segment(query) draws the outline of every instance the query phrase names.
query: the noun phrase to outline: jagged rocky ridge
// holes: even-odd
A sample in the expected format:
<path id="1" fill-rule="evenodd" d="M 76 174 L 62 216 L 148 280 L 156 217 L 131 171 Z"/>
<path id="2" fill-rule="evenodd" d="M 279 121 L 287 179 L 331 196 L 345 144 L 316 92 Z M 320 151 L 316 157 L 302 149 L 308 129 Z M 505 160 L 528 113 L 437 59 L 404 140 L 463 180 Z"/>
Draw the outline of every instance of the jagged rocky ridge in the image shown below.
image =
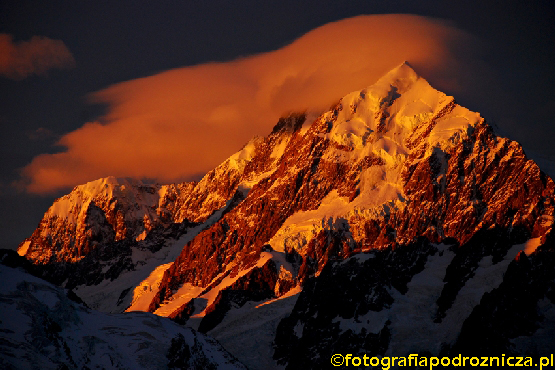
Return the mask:
<path id="1" fill-rule="evenodd" d="M 153 208 L 158 216 L 165 207 L 172 216 L 161 220 L 175 224 L 186 222 L 190 235 L 171 247 L 177 258 L 152 272 L 135 291 L 130 310 L 148 310 L 211 333 L 225 345 L 245 344 L 235 352 L 239 358 L 257 350 L 266 361 L 247 359 L 246 364 L 253 367 L 276 366 L 269 356 L 289 368 L 318 368 L 328 363 L 330 354 L 343 352 L 402 355 L 409 353 L 450 353 L 458 349 L 527 351 L 551 348 L 546 338 L 552 321 L 551 274 L 553 269 L 551 239 L 554 208 L 553 183 L 526 155 L 518 143 L 498 136 L 480 115 L 457 105 L 454 99 L 432 88 L 405 63 L 368 88 L 347 95 L 328 111 L 312 119 L 302 114 L 282 119 L 267 138 L 256 138 L 197 184 L 184 184 L 163 207 Z M 51 250 L 52 256 L 61 256 L 47 237 L 49 228 L 40 224 L 25 255 L 35 262 L 57 267 L 57 260 L 41 261 L 31 251 Z M 489 327 L 489 346 L 479 347 L 470 338 L 483 333 Z M 134 234 L 127 238 L 131 250 L 141 247 Z M 262 341 L 254 332 L 263 326 L 266 333 Z M 506 317 L 525 322 L 506 326 Z M 272 318 L 256 324 L 254 316 Z M 205 222 L 191 232 L 191 224 Z M 69 243 L 66 248 L 74 254 L 76 249 Z M 217 193 L 217 204 L 208 202 Z M 516 308 L 500 309 L 509 303 Z M 97 248 L 107 248 L 99 241 Z"/>
<path id="2" fill-rule="evenodd" d="M 241 150 L 205 176 L 200 182 L 160 185 L 147 184 L 131 179 L 104 178 L 78 186 L 69 194 L 56 200 L 44 216 L 35 232 L 19 246 L 18 252 L 41 267 L 43 277 L 50 281 L 68 288 L 84 290 L 82 294 L 91 306 L 108 312 L 122 312 L 130 303 L 133 296 L 133 288 L 146 278 L 154 268 L 172 262 L 179 253 L 184 243 L 243 199 L 244 195 L 271 164 L 273 158 L 288 141 L 288 127 L 283 119 L 271 136 L 264 139 L 255 137 Z M 251 162 L 253 151 L 262 141 L 267 151 L 263 161 Z M 120 284 L 112 284 L 113 280 L 119 280 Z"/>

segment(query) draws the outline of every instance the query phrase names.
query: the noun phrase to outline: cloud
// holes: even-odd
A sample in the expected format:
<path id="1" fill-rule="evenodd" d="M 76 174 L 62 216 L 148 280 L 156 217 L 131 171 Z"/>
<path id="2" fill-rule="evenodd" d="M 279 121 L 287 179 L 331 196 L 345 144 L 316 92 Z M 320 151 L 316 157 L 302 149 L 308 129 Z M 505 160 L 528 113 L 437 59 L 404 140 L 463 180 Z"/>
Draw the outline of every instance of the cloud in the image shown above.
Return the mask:
<path id="1" fill-rule="evenodd" d="M 12 35 L 2 33 L 0 36 L 0 75 L 11 79 L 18 80 L 23 79 L 33 74 L 40 75 L 45 75 L 50 69 L 57 68 L 66 68 L 74 66 L 75 62 L 73 56 L 62 41 L 58 40 L 54 40 L 41 36 L 33 36 L 29 41 L 25 41 L 14 43 Z"/>
<path id="2" fill-rule="evenodd" d="M 58 138 L 60 136 L 48 128 L 40 127 L 34 130 L 27 131 L 26 134 L 29 139 L 30 140 L 35 142 L 40 141 L 50 140 L 54 138 Z"/>
<path id="3" fill-rule="evenodd" d="M 96 122 L 87 123 L 80 128 L 63 136 L 58 143 L 66 149 L 62 153 L 38 155 L 23 171 L 28 192 L 47 193 L 109 175 L 156 179 L 160 182 L 173 182 L 210 170 L 240 148 L 254 135 L 267 135 L 282 113 L 300 110 L 325 108 L 345 94 L 372 84 L 387 71 L 406 60 L 437 89 L 459 96 L 479 85 L 488 71 L 479 61 L 480 45 L 472 36 L 443 21 L 413 15 L 375 15 L 356 17 L 328 24 L 311 31 L 290 44 L 278 50 L 223 63 L 210 63 L 166 71 L 152 76 L 115 84 L 90 96 L 91 102 L 108 104 L 108 113 Z M 486 89 L 481 89 L 482 97 L 491 92 Z"/>

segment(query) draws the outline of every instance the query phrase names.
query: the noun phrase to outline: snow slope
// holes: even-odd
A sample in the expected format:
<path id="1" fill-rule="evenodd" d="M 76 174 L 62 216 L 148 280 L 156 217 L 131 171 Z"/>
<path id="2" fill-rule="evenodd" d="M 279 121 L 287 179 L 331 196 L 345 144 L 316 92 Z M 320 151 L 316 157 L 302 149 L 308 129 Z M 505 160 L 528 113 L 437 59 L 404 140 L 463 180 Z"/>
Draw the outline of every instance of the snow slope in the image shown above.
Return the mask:
<path id="1" fill-rule="evenodd" d="M 85 368 L 154 369 L 180 368 L 199 369 L 211 368 L 218 369 L 246 369 L 237 360 L 223 349 L 216 341 L 191 329 L 180 326 L 167 319 L 149 313 L 105 314 L 90 310 L 68 299 L 63 290 L 20 270 L 0 265 L 0 279 L 3 283 L 0 292 L 0 365 L 5 369 L 39 368 L 44 369 L 81 369 Z"/>

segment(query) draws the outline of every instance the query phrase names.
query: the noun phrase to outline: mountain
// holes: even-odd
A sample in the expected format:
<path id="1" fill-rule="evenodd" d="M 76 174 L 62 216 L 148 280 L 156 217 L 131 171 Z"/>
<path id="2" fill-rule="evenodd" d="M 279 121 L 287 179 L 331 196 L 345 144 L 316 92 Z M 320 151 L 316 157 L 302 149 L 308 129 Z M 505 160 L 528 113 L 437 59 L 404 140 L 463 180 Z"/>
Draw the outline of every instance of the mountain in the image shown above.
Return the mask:
<path id="1" fill-rule="evenodd" d="M 132 288 L 145 279 L 156 267 L 172 262 L 180 252 L 183 245 L 202 229 L 210 225 L 224 213 L 243 199 L 245 193 L 259 177 L 264 175 L 265 166 L 255 167 L 248 165 L 256 145 L 265 140 L 269 149 L 275 148 L 275 153 L 269 151 L 267 165 L 271 165 L 271 160 L 287 143 L 287 134 L 283 137 L 276 133 L 266 139 L 254 138 L 245 147 L 209 173 L 199 182 L 162 185 L 145 184 L 137 180 L 130 179 L 104 178 L 75 187 L 71 193 L 56 200 L 46 213 L 32 236 L 21 243 L 17 251 L 34 263 L 42 266 L 43 276 L 50 281 L 81 292 L 86 297 L 90 306 L 108 312 L 121 312 L 128 307 L 132 297 Z"/>
<path id="2" fill-rule="evenodd" d="M 0 289 L 0 308 L 2 315 L 0 322 L 0 363 L 3 369 L 39 368 L 44 369 L 79 369 L 102 368 L 135 369 L 246 369 L 243 365 L 221 347 L 215 340 L 193 330 L 176 324 L 168 319 L 145 313 L 119 314 L 106 314 L 93 311 L 71 300 L 62 289 L 27 273 L 24 269 L 5 266 L 6 259 L 14 263 L 14 257 L 3 252 L 0 268 L 0 278 L 3 283 Z"/>
<path id="3" fill-rule="evenodd" d="M 280 120 L 268 137 L 256 138 L 197 183 L 157 186 L 103 179 L 77 188 L 54 203 L 33 235 L 20 246 L 19 253 L 41 268 L 49 278 L 72 289 L 89 305 L 108 311 L 149 311 L 210 334 L 247 366 L 254 368 L 320 368 L 328 364 L 332 353 L 403 356 L 412 353 L 439 355 L 516 353 L 539 357 L 554 350 L 552 342 L 555 262 L 553 252 L 554 183 L 524 152 L 519 143 L 500 136 L 480 115 L 457 104 L 453 98 L 434 89 L 405 62 L 367 88 L 348 94 L 321 115 L 293 114 Z"/>

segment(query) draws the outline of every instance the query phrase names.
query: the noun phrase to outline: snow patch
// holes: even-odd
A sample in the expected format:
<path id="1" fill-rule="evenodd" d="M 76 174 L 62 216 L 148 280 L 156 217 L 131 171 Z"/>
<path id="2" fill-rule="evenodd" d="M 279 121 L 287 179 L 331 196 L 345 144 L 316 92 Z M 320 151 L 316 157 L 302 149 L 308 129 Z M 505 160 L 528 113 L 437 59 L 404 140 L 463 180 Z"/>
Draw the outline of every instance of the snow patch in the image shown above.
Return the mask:
<path id="1" fill-rule="evenodd" d="M 173 263 L 166 263 L 168 264 L 163 264 L 155 268 L 146 279 L 142 281 L 139 285 L 134 288 L 133 293 L 133 298 L 130 306 L 124 312 L 139 311 L 147 312 L 150 304 L 157 292 L 164 273 Z"/>
<path id="2" fill-rule="evenodd" d="M 25 256 L 29 248 L 31 242 L 30 240 L 26 240 L 20 245 L 17 251 L 17 253 L 21 256 Z"/>
<path id="3" fill-rule="evenodd" d="M 526 255 L 529 255 L 533 253 L 541 244 L 541 237 L 536 237 L 538 238 L 533 238 L 528 240 L 524 245 L 524 251 Z"/>
<path id="4" fill-rule="evenodd" d="M 256 136 L 248 142 L 242 149 L 234 154 L 228 158 L 226 162 L 229 164 L 229 168 L 238 169 L 236 170 L 242 171 L 248 162 L 250 162 L 254 156 L 257 146 L 262 142 L 263 138 Z"/>

